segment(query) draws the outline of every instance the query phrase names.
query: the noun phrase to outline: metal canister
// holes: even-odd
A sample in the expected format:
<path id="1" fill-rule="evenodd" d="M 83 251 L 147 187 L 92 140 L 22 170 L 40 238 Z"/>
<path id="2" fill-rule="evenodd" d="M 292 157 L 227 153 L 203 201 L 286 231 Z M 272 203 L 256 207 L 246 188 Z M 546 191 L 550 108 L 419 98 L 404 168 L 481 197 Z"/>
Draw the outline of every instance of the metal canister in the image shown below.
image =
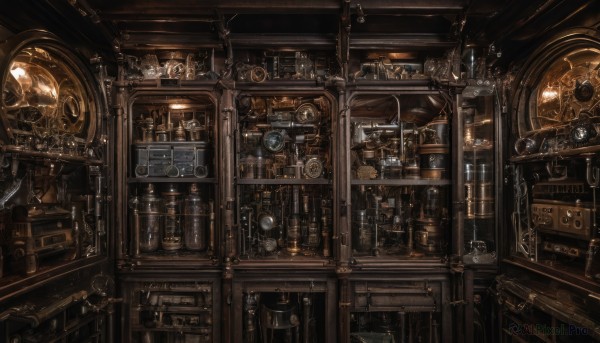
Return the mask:
<path id="1" fill-rule="evenodd" d="M 476 199 L 474 208 L 475 207 L 474 211 L 475 217 L 484 218 L 488 218 L 493 217 L 494 211 L 494 200 L 492 199 Z"/>
<path id="2" fill-rule="evenodd" d="M 359 210 L 355 212 L 353 227 L 355 231 L 353 235 L 354 239 L 353 245 L 353 249 L 359 252 L 369 252 L 372 247 L 373 233 L 371 227 L 368 222 L 367 211 L 365 210 Z"/>
<path id="3" fill-rule="evenodd" d="M 473 219 L 475 216 L 475 203 L 473 199 L 471 198 L 472 199 L 467 199 L 466 204 L 466 217 L 469 219 Z"/>
<path id="4" fill-rule="evenodd" d="M 255 178 L 256 166 L 256 159 L 255 157 L 250 155 L 244 158 L 241 158 L 239 163 L 240 173 L 240 178 L 245 179 L 253 179 Z"/>
<path id="5" fill-rule="evenodd" d="M 465 183 L 465 197 L 467 200 L 468 201 L 472 201 L 475 197 L 475 185 L 472 183 Z"/>
<path id="6" fill-rule="evenodd" d="M 491 183 L 479 183 L 481 184 L 477 184 L 475 191 L 475 198 L 482 200 L 487 200 L 494 199 L 494 191 L 493 184 Z"/>
<path id="7" fill-rule="evenodd" d="M 491 164 L 487 163 L 480 163 L 476 165 L 475 170 L 476 168 L 475 175 L 475 181 L 482 183 L 492 182 L 492 171 Z"/>
<path id="8" fill-rule="evenodd" d="M 416 226 L 415 234 L 417 239 L 416 243 L 418 248 L 426 252 L 435 253 L 441 252 L 444 244 L 444 234 L 441 226 L 438 220 L 423 218 L 415 220 Z"/>
<path id="9" fill-rule="evenodd" d="M 426 179 L 441 179 L 447 176 L 448 172 L 449 158 L 449 148 L 442 146 L 428 146 L 424 145 L 419 148 L 420 162 L 420 177 Z"/>
<path id="10" fill-rule="evenodd" d="M 300 245 L 301 238 L 300 223 L 298 216 L 293 216 L 288 220 L 287 237 L 287 250 L 290 255 L 294 255 L 298 254 L 301 250 Z"/>
<path id="11" fill-rule="evenodd" d="M 449 146 L 450 139 L 449 134 L 449 129 L 448 118 L 444 116 L 439 116 L 426 125 L 422 131 L 423 135 L 421 145 L 434 145 Z"/>
<path id="12" fill-rule="evenodd" d="M 475 178 L 474 175 L 475 174 L 474 165 L 471 163 L 465 163 L 464 168 L 464 181 L 467 182 L 473 182 Z"/>

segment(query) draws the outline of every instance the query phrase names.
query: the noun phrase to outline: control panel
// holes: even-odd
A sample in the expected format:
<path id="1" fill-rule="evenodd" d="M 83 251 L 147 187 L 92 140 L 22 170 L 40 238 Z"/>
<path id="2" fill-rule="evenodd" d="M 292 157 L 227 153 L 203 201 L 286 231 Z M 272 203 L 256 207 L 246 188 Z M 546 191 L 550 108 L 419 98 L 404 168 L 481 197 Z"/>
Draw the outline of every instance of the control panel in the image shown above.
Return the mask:
<path id="1" fill-rule="evenodd" d="M 594 212 L 592 206 L 581 204 L 572 205 L 555 202 L 533 202 L 531 209 L 533 223 L 539 231 L 576 238 L 585 239 L 591 239 L 591 230 Z"/>

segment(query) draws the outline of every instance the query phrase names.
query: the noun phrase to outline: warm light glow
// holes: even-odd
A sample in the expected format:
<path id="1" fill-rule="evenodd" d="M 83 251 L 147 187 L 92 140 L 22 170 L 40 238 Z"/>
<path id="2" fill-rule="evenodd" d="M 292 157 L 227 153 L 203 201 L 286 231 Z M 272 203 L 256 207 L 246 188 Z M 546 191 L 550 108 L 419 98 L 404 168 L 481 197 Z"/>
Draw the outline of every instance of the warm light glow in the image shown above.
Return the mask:
<path id="1" fill-rule="evenodd" d="M 543 103 L 549 102 L 557 98 L 558 97 L 558 93 L 553 87 L 549 87 L 545 89 L 544 89 L 542 93 L 541 99 Z"/>
<path id="2" fill-rule="evenodd" d="M 416 53 L 408 52 L 388 52 L 386 53 L 378 52 L 367 53 L 367 59 L 376 60 L 380 59 L 381 58 L 386 58 L 392 60 L 413 60 L 417 58 L 417 54 Z"/>
<path id="3" fill-rule="evenodd" d="M 169 104 L 169 108 L 173 110 L 178 110 L 190 108 L 190 105 L 188 104 L 175 103 L 173 104 Z"/>
<path id="4" fill-rule="evenodd" d="M 20 67 L 16 67 L 10 71 L 13 76 L 15 79 L 19 79 L 20 77 L 25 75 L 26 73 L 24 69 Z"/>

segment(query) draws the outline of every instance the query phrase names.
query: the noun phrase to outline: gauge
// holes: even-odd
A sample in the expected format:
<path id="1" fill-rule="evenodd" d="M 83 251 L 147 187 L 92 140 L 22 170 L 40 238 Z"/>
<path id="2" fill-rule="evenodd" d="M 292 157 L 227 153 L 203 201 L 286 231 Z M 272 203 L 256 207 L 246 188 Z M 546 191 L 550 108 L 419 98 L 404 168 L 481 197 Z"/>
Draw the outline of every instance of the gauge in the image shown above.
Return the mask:
<path id="1" fill-rule="evenodd" d="M 320 113 L 314 104 L 308 103 L 304 103 L 297 108 L 295 116 L 297 121 L 300 123 L 309 123 L 317 121 L 320 117 Z"/>
<path id="2" fill-rule="evenodd" d="M 139 177 L 142 176 L 148 176 L 148 167 L 145 165 L 137 165 L 135 168 L 135 175 Z"/>
<path id="3" fill-rule="evenodd" d="M 170 165 L 166 167 L 165 172 L 166 176 L 171 177 L 179 177 L 180 173 L 179 168 L 178 168 L 174 165 Z"/>
<path id="4" fill-rule="evenodd" d="M 323 171 L 323 165 L 321 161 L 317 158 L 316 157 L 312 157 L 307 160 L 305 164 L 304 171 L 304 175 L 308 178 L 318 178 L 322 175 Z"/>
<path id="5" fill-rule="evenodd" d="M 589 80 L 585 80 L 581 82 L 577 79 L 574 94 L 574 95 L 576 99 L 583 102 L 588 101 L 593 98 L 594 92 L 594 87 L 590 81 Z"/>
<path id="6" fill-rule="evenodd" d="M 272 215 L 265 213 L 261 213 L 258 218 L 259 226 L 263 231 L 269 231 L 274 227 L 276 223 L 275 219 Z"/>
<path id="7" fill-rule="evenodd" d="M 577 144 L 582 144 L 587 143 L 590 139 L 594 137 L 596 133 L 592 126 L 588 124 L 580 124 L 573 127 L 570 132 L 570 136 L 573 142 Z"/>
<path id="8" fill-rule="evenodd" d="M 194 175 L 199 178 L 204 178 L 208 176 L 208 169 L 207 167 L 203 165 L 198 165 L 200 166 L 196 166 L 194 170 Z"/>
<path id="9" fill-rule="evenodd" d="M 265 81 L 267 77 L 267 73 L 265 69 L 259 66 L 256 66 L 251 69 L 250 76 L 251 81 L 254 82 L 259 83 Z"/>
<path id="10" fill-rule="evenodd" d="M 269 131 L 264 134 L 262 141 L 264 146 L 268 151 L 273 152 L 280 152 L 284 147 L 285 143 L 285 139 L 284 135 L 282 131 L 272 130 L 274 131 Z"/>

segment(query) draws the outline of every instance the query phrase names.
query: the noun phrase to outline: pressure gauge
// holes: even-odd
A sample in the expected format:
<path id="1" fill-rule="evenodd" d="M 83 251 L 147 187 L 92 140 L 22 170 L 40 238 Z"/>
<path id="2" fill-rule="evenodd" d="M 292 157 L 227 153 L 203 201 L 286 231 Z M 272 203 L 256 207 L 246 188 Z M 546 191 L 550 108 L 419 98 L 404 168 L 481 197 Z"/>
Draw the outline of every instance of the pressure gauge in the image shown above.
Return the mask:
<path id="1" fill-rule="evenodd" d="M 574 142 L 581 143 L 587 141 L 589 137 L 589 133 L 586 127 L 584 126 L 577 126 L 573 128 L 571 132 L 571 136 Z"/>
<path id="2" fill-rule="evenodd" d="M 265 148 L 269 151 L 274 153 L 279 152 L 284 148 L 285 143 L 285 139 L 284 135 L 282 131 L 273 130 L 267 132 L 263 135 L 262 142 Z"/>
<path id="3" fill-rule="evenodd" d="M 577 79 L 576 84 L 574 91 L 574 94 L 576 99 L 583 102 L 591 100 L 594 94 L 594 87 L 590 81 L 585 79 L 582 83 L 578 80 Z"/>
<path id="4" fill-rule="evenodd" d="M 270 231 L 276 225 L 276 221 L 274 217 L 270 214 L 266 213 L 263 213 L 259 215 L 258 219 L 259 227 L 264 231 Z"/>
<path id="5" fill-rule="evenodd" d="M 166 176 L 171 177 L 179 177 L 180 175 L 180 173 L 179 168 L 178 168 L 174 165 L 170 165 L 165 168 L 165 172 Z"/>
<path id="6" fill-rule="evenodd" d="M 579 124 L 572 127 L 570 134 L 572 141 L 577 144 L 584 144 L 588 142 L 592 138 L 597 134 L 594 129 L 591 125 L 586 123 L 587 124 Z"/>
<path id="7" fill-rule="evenodd" d="M 250 80 L 253 82 L 260 83 L 266 80 L 267 76 L 267 73 L 265 69 L 259 66 L 256 66 L 251 69 L 250 74 Z"/>
<path id="8" fill-rule="evenodd" d="M 296 109 L 295 117 L 299 123 L 311 123 L 316 121 L 320 118 L 320 113 L 314 104 L 309 103 L 305 103 L 301 105 Z"/>
<path id="9" fill-rule="evenodd" d="M 323 165 L 321 161 L 316 157 L 311 157 L 305 162 L 304 171 L 304 175 L 308 178 L 320 178 L 323 172 Z"/>

